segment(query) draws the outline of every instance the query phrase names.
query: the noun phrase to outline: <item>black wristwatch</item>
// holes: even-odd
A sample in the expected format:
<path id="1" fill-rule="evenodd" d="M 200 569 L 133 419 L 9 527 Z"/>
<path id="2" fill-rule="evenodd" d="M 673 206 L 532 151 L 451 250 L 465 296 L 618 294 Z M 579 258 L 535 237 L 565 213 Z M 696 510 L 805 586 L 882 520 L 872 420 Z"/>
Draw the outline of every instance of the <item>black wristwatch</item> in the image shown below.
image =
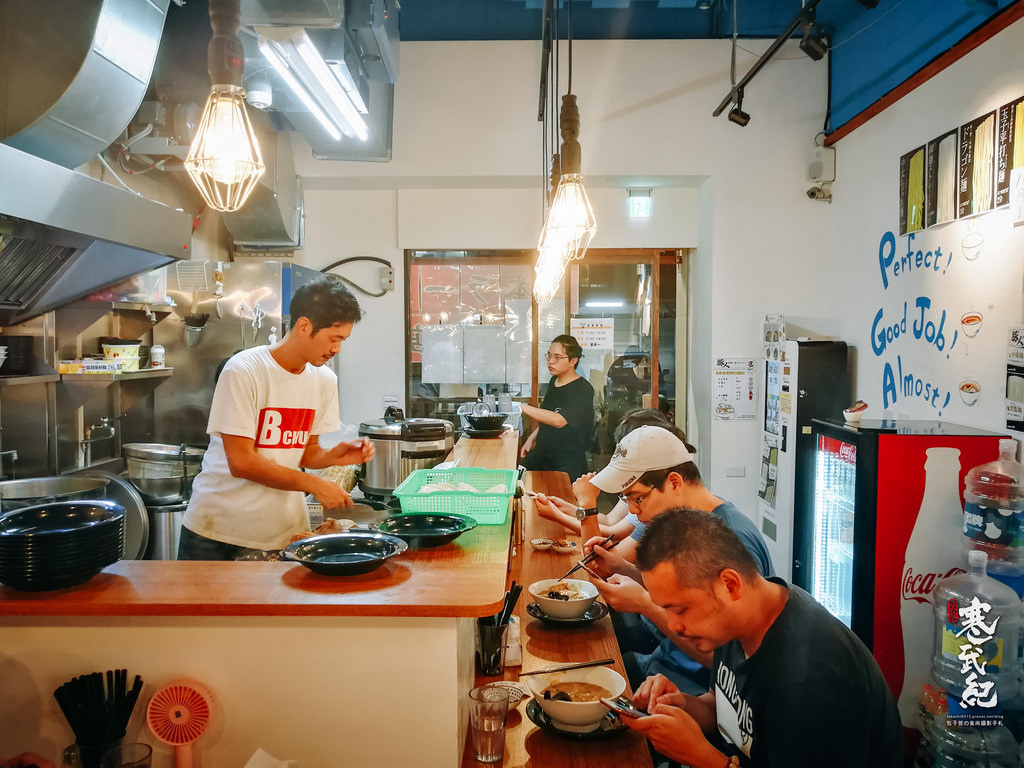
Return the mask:
<path id="1" fill-rule="evenodd" d="M 582 522 L 585 518 L 594 515 L 598 514 L 598 510 L 596 507 L 588 508 L 577 507 L 575 511 L 575 515 L 578 520 Z"/>

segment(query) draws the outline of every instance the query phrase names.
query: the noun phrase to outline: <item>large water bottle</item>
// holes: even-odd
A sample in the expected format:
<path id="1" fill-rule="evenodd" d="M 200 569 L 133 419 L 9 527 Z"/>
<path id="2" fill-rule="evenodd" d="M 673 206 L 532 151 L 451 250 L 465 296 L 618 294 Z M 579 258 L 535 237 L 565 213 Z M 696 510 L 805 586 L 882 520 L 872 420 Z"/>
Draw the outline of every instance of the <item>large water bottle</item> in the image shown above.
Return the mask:
<path id="1" fill-rule="evenodd" d="M 973 550 L 968 553 L 968 571 L 943 580 L 937 584 L 933 593 L 934 639 L 932 658 L 932 676 L 935 682 L 948 692 L 949 713 L 952 719 L 962 715 L 965 722 L 998 719 L 1003 705 L 1016 697 L 1020 690 L 1021 670 L 1018 643 L 1022 610 L 1021 601 L 1011 588 L 986 574 L 987 555 L 984 551 Z"/>
<path id="2" fill-rule="evenodd" d="M 1011 731 L 1003 725 L 983 728 L 967 726 L 959 727 L 950 727 L 944 717 L 936 717 L 931 725 L 932 767 L 937 768 L 1018 768 L 1018 747 Z"/>
<path id="3" fill-rule="evenodd" d="M 1024 596 L 1024 466 L 1016 460 L 1017 441 L 1011 438 L 999 440 L 999 459 L 973 468 L 965 476 L 964 550 L 982 550 L 988 555 L 988 574 L 1015 589 L 1019 597 Z"/>

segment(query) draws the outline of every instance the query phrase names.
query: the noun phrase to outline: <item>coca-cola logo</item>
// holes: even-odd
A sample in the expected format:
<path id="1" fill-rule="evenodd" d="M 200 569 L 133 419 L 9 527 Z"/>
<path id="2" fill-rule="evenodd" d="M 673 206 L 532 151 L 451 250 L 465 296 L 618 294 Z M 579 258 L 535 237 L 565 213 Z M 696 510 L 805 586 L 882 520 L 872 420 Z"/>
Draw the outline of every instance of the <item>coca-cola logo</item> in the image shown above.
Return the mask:
<path id="1" fill-rule="evenodd" d="M 903 575 L 901 587 L 902 600 L 911 600 L 921 603 L 931 603 L 930 596 L 937 582 L 955 575 L 966 572 L 961 568 L 954 566 L 945 573 L 915 573 L 912 567 L 906 567 Z"/>
<path id="2" fill-rule="evenodd" d="M 856 463 L 856 446 L 851 444 L 842 443 L 839 452 L 839 458 L 849 463 Z"/>

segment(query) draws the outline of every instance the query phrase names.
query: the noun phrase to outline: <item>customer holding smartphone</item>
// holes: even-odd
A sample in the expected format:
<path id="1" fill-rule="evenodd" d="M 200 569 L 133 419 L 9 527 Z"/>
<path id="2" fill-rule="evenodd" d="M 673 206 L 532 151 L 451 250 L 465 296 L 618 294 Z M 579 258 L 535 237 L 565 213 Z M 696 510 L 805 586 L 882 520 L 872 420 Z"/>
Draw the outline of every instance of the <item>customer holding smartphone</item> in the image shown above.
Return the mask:
<path id="1" fill-rule="evenodd" d="M 711 690 L 699 697 L 682 693 L 662 675 L 647 679 L 632 697 L 635 704 L 652 714 L 648 718 L 623 718 L 625 725 L 645 735 L 658 752 L 691 768 L 877 768 L 899 768 L 902 763 L 901 725 L 895 701 L 873 656 L 854 633 L 802 590 L 778 578 L 763 578 L 739 537 L 720 520 L 699 510 L 683 508 L 664 512 L 650 523 L 638 547 L 637 561 L 652 599 L 667 612 L 669 627 L 704 652 L 713 653 Z"/>

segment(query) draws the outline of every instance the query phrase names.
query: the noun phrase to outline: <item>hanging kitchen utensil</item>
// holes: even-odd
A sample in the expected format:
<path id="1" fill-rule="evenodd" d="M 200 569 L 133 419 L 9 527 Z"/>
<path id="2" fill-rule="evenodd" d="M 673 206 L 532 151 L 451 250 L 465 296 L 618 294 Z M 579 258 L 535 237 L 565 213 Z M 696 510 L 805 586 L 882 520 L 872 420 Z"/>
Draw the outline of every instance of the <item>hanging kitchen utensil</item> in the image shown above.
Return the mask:
<path id="1" fill-rule="evenodd" d="M 175 768 L 192 768 L 192 754 L 191 745 L 203 735 L 209 723 L 213 697 L 205 687 L 191 680 L 184 679 L 173 682 L 158 690 L 147 706 L 146 718 L 148 726 L 155 737 L 164 743 L 175 747 Z"/>

